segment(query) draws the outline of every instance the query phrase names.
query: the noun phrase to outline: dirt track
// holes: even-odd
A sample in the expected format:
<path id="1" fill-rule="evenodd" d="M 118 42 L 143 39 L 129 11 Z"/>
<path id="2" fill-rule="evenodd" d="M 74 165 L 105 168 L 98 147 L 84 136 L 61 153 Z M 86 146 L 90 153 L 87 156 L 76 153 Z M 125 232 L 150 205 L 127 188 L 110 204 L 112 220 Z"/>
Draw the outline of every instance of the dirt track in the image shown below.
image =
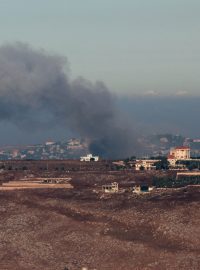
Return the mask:
<path id="1" fill-rule="evenodd" d="M 73 188 L 73 187 L 70 183 L 60 184 L 49 184 L 35 181 L 12 181 L 4 183 L 0 187 L 0 191 L 16 190 L 25 189 L 51 189 L 51 188 L 55 189 L 59 188 L 63 189 Z"/>
<path id="2" fill-rule="evenodd" d="M 72 190 L 42 190 L 0 191 L 0 270 L 22 270 L 37 269 L 64 270 L 65 266 L 72 270 L 77 270 L 86 265 L 89 269 L 108 270 L 131 270 L 158 269 L 169 270 L 200 269 L 200 211 L 199 207 L 200 193 L 199 188 L 190 188 L 163 194 L 146 195 L 141 197 L 131 194 L 123 194 L 107 195 L 97 194 L 86 188 L 82 190 L 78 189 Z"/>

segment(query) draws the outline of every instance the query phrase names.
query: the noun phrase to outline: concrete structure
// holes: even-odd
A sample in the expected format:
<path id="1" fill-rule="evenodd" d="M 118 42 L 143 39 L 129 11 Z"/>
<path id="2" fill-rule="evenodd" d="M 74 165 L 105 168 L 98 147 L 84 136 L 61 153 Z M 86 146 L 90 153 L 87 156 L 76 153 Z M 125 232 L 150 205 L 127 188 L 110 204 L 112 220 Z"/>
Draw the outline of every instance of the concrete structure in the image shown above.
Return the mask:
<path id="1" fill-rule="evenodd" d="M 177 160 L 174 156 L 169 154 L 167 158 L 168 161 L 170 166 L 173 167 L 177 166 L 176 165 L 176 162 Z"/>
<path id="2" fill-rule="evenodd" d="M 45 143 L 46 146 L 54 145 L 56 143 L 52 141 L 48 141 L 46 142 Z"/>
<path id="3" fill-rule="evenodd" d="M 181 147 L 176 147 L 171 149 L 170 151 L 170 155 L 169 155 L 170 157 L 175 159 L 178 160 L 185 160 L 190 159 L 190 147 L 186 146 L 179 146 Z"/>
<path id="4" fill-rule="evenodd" d="M 133 189 L 133 193 L 141 194 L 142 193 L 147 193 L 153 190 L 154 188 L 151 186 L 146 185 L 145 184 L 143 185 L 134 186 Z"/>
<path id="5" fill-rule="evenodd" d="M 126 167 L 125 163 L 123 162 L 125 161 L 116 161 L 112 162 L 113 164 L 121 167 Z"/>
<path id="6" fill-rule="evenodd" d="M 196 177 L 194 176 L 200 177 L 200 171 L 196 171 L 188 172 L 190 171 L 186 171 L 184 172 L 177 172 L 176 176 L 176 180 L 177 179 L 181 177 L 194 177 L 192 176 Z"/>
<path id="7" fill-rule="evenodd" d="M 86 142 L 82 142 L 78 139 L 70 139 L 67 144 L 67 149 L 72 150 L 80 150 L 85 148 L 86 149 L 88 145 L 87 144 Z"/>
<path id="8" fill-rule="evenodd" d="M 117 182 L 113 182 L 112 184 L 103 185 L 102 187 L 102 191 L 106 193 L 114 193 L 118 192 L 119 188 L 118 187 L 118 183 Z"/>
<path id="9" fill-rule="evenodd" d="M 186 146 L 181 146 L 173 148 L 170 151 L 169 155 L 167 157 L 169 163 L 171 167 L 180 167 L 180 169 L 183 168 L 183 164 L 182 166 L 177 166 L 176 162 L 179 160 L 190 160 L 190 147 Z"/>
<path id="10" fill-rule="evenodd" d="M 142 159 L 140 160 L 136 160 L 135 165 L 135 170 L 152 170 L 156 169 L 156 166 L 154 164 L 159 161 L 161 160 L 150 160 Z"/>
<path id="11" fill-rule="evenodd" d="M 84 161 L 88 162 L 93 161 L 99 161 L 99 156 L 94 156 L 91 154 L 86 155 L 88 156 L 84 156 L 80 157 L 80 161 Z"/>

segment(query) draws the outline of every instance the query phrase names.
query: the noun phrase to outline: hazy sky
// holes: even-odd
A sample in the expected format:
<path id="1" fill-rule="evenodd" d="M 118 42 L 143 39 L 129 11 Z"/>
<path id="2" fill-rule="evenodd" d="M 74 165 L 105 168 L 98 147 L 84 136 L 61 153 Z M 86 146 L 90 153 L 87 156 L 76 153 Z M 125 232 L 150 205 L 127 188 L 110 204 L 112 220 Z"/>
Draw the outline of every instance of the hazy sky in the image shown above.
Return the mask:
<path id="1" fill-rule="evenodd" d="M 42 48 L 53 54 L 65 55 L 70 63 L 71 79 L 81 76 L 91 81 L 102 80 L 112 92 L 120 94 L 119 103 L 120 107 L 126 111 L 129 118 L 134 119 L 133 127 L 136 123 L 145 132 L 165 132 L 182 133 L 187 136 L 199 136 L 200 129 L 196 126 L 199 121 L 200 77 L 200 0 L 195 0 L 56 0 L 0 0 L 0 49 L 2 44 L 19 41 L 27 43 L 37 49 Z M 25 129 L 16 128 L 14 124 L 8 121 L 0 121 L 1 144 L 20 144 L 40 142 L 48 138 L 57 139 L 64 138 L 69 135 L 70 130 L 67 126 L 46 130 L 35 130 L 30 132 Z M 146 96 L 142 98 L 133 96 L 133 94 Z M 166 95 L 175 97 L 166 99 Z M 192 96 L 199 95 L 198 99 Z M 154 98 L 157 94 L 162 96 Z M 8 106 L 8 111 L 13 109 Z"/>
<path id="2" fill-rule="evenodd" d="M 200 1 L 196 0 L 100 0 L 14 0 L 0 0 L 0 45 L 6 42 L 21 41 L 26 42 L 37 48 L 41 48 L 67 56 L 71 64 L 71 77 L 81 75 L 93 81 L 98 80 L 104 81 L 112 91 L 123 94 L 150 94 L 158 93 L 183 95 L 187 93 L 195 95 L 199 93 L 200 77 L 200 18 L 199 14 L 200 8 Z"/>

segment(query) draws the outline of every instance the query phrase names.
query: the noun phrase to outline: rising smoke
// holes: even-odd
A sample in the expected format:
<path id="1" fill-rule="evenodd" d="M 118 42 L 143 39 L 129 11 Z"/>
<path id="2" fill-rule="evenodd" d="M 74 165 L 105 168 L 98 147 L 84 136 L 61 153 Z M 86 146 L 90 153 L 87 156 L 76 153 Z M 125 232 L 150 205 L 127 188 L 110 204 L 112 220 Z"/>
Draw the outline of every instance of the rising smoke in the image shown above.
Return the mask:
<path id="1" fill-rule="evenodd" d="M 12 122 L 19 127 L 32 130 L 36 129 L 53 128 L 57 125 L 66 125 L 69 129 L 83 137 L 88 139 L 90 143 L 90 149 L 94 154 L 98 154 L 105 157 L 119 158 L 134 154 L 136 147 L 134 133 L 119 118 L 119 113 L 115 103 L 115 99 L 102 82 L 97 82 L 94 84 L 80 77 L 71 81 L 68 75 L 69 71 L 67 59 L 58 55 L 53 55 L 49 54 L 43 50 L 35 50 L 26 44 L 18 43 L 5 45 L 0 47 L 0 120 Z"/>

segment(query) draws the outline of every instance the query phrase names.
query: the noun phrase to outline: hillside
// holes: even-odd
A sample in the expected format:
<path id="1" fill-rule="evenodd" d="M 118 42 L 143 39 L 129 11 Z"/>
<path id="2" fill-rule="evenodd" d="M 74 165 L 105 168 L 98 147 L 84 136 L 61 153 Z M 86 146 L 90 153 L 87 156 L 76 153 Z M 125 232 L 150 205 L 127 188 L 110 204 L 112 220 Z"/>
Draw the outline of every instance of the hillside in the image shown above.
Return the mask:
<path id="1" fill-rule="evenodd" d="M 165 269 L 198 270 L 200 265 L 200 211 L 199 206 L 200 196 L 200 189 L 190 187 L 178 190 L 140 196 L 129 194 L 113 194 L 103 195 L 99 193 L 95 193 L 90 189 L 77 184 L 75 190 L 44 190 L 14 191 L 0 192 L 0 270 L 24 270 L 35 269 L 62 270 L 66 267 L 71 270 L 77 270 L 86 265 L 88 269 L 109 270 L 124 270 Z"/>

